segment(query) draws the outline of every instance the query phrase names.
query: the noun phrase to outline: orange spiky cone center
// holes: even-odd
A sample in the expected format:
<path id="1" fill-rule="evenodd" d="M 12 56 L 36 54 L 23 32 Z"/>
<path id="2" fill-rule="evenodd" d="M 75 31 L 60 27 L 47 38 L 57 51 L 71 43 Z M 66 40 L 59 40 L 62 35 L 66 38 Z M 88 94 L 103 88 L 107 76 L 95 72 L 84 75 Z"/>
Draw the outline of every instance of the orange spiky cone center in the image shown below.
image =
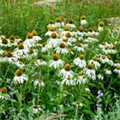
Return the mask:
<path id="1" fill-rule="evenodd" d="M 18 49 L 24 49 L 24 44 L 23 43 L 19 43 L 18 45 Z"/>
<path id="2" fill-rule="evenodd" d="M 19 69 L 18 68 L 15 72 L 15 76 L 21 76 L 22 75 L 22 71 Z"/>
<path id="3" fill-rule="evenodd" d="M 63 43 L 60 43 L 60 47 L 63 48 L 67 47 L 66 46 L 65 43 L 61 42 Z"/>
<path id="4" fill-rule="evenodd" d="M 93 69 L 93 64 L 90 64 L 90 62 L 87 66 L 88 69 Z"/>
<path id="5" fill-rule="evenodd" d="M 59 61 L 59 55 L 58 54 L 54 54 L 53 56 L 53 60 L 57 61 L 58 59 Z"/>
<path id="6" fill-rule="evenodd" d="M 66 63 L 68 64 L 65 64 L 64 69 L 67 71 L 69 71 L 71 68 L 70 64 Z"/>

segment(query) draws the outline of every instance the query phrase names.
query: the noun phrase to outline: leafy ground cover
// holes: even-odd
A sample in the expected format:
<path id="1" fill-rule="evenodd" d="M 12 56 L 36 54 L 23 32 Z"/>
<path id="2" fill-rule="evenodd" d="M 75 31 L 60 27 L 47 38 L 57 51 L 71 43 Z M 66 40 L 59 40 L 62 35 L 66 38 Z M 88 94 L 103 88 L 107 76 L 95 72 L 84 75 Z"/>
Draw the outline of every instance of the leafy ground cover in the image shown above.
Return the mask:
<path id="1" fill-rule="evenodd" d="M 113 30 L 111 26 L 108 26 L 106 18 L 119 16 L 119 1 L 111 1 L 106 5 L 107 1 L 103 1 L 93 2 L 72 0 L 71 2 L 65 1 L 57 4 L 55 8 L 46 6 L 42 7 L 38 7 L 33 4 L 35 1 L 31 0 L 29 1 L 25 0 L 17 1 L 7 1 L 1 0 L 0 12 L 2 15 L 0 18 L 1 31 L 0 36 L 0 119 L 3 120 L 31 120 L 35 119 L 42 120 L 58 120 L 56 119 L 65 120 L 120 120 L 119 113 L 120 109 L 119 105 L 120 87 L 120 40 L 119 29 Z"/>

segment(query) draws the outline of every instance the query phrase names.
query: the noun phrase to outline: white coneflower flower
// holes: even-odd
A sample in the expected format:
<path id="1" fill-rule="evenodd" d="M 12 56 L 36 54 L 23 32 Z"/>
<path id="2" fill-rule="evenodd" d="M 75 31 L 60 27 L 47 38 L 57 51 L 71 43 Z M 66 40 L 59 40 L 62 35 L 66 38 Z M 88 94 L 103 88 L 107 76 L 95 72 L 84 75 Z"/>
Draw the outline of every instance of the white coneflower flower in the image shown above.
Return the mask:
<path id="1" fill-rule="evenodd" d="M 106 47 L 112 48 L 115 47 L 112 43 L 111 41 L 108 41 L 103 44 L 105 44 L 105 48 Z"/>
<path id="2" fill-rule="evenodd" d="M 77 43 L 75 47 L 73 48 L 77 51 L 80 52 L 84 52 L 84 48 L 82 43 Z"/>
<path id="3" fill-rule="evenodd" d="M 87 78 L 83 75 L 78 75 L 75 81 L 76 81 L 76 84 L 83 84 L 87 82 Z"/>
<path id="4" fill-rule="evenodd" d="M 109 48 L 107 47 L 106 47 L 102 49 L 102 52 L 105 54 L 110 54 L 111 52 Z"/>
<path id="5" fill-rule="evenodd" d="M 106 54 L 116 54 L 117 52 L 117 50 L 115 50 L 115 46 L 109 46 L 105 45 L 103 49 L 102 47 L 102 52 Z"/>
<path id="6" fill-rule="evenodd" d="M 102 21 L 100 21 L 98 25 L 98 29 L 99 31 L 103 31 L 104 29 L 104 22 Z"/>
<path id="7" fill-rule="evenodd" d="M 81 16 L 80 24 L 83 26 L 87 24 L 86 16 L 84 15 Z"/>
<path id="8" fill-rule="evenodd" d="M 38 36 L 36 31 L 34 30 L 31 32 L 33 36 L 33 41 L 37 42 L 42 40 L 43 39 L 39 36 Z"/>
<path id="9" fill-rule="evenodd" d="M 67 48 L 69 46 L 73 46 L 73 45 L 69 40 L 68 42 L 68 38 L 63 38 L 61 42 L 62 42 L 66 43 Z"/>
<path id="10" fill-rule="evenodd" d="M 88 30 L 87 29 L 83 29 L 83 33 L 85 37 L 86 36 L 87 38 L 88 34 Z"/>
<path id="11" fill-rule="evenodd" d="M 83 73 L 89 78 L 93 80 L 96 80 L 96 73 L 94 69 L 93 68 L 93 64 L 90 64 L 90 62 L 87 66 L 87 68 L 84 68 Z"/>
<path id="12" fill-rule="evenodd" d="M 33 114 L 37 114 L 38 113 L 42 110 L 41 109 L 39 105 L 34 105 L 32 109 Z"/>
<path id="13" fill-rule="evenodd" d="M 81 54 L 80 56 L 74 59 L 73 63 L 80 68 L 85 68 L 86 66 L 86 62 L 84 58 L 85 57 L 84 54 Z"/>
<path id="14" fill-rule="evenodd" d="M 115 67 L 120 66 L 119 60 L 116 60 L 116 64 L 115 62 L 114 65 Z"/>
<path id="15" fill-rule="evenodd" d="M 50 60 L 49 62 L 49 66 L 55 68 L 56 69 L 62 67 L 64 63 L 63 62 L 59 57 L 59 55 L 58 54 L 54 54 L 53 56 L 53 60 Z"/>
<path id="16" fill-rule="evenodd" d="M 72 32 L 70 32 L 70 28 L 70 26 L 66 25 L 65 25 L 63 29 L 63 31 L 61 31 L 60 35 L 61 33 L 61 37 L 65 36 L 63 37 L 67 38 L 65 37 L 66 33 L 68 33 L 69 31 L 70 35 L 70 38 L 72 36 Z"/>
<path id="17" fill-rule="evenodd" d="M 84 104 L 83 103 L 79 101 L 75 101 L 74 103 L 73 101 L 73 105 L 74 105 L 78 107 L 83 107 Z"/>
<path id="18" fill-rule="evenodd" d="M 60 42 L 60 39 L 58 37 L 58 33 L 57 35 L 54 31 L 51 35 L 51 38 L 48 39 L 48 45 L 49 43 L 52 47 L 56 47 Z"/>
<path id="19" fill-rule="evenodd" d="M 110 54 L 116 54 L 117 52 L 117 50 L 113 49 L 111 49 L 110 52 Z"/>
<path id="20" fill-rule="evenodd" d="M 98 74 L 97 77 L 99 80 L 103 80 L 104 79 L 104 75 L 102 74 Z"/>
<path id="21" fill-rule="evenodd" d="M 45 53 L 50 51 L 51 48 L 52 50 L 52 45 L 47 43 L 48 42 L 44 42 L 43 45 L 43 46 L 41 50 L 41 52 Z"/>
<path id="22" fill-rule="evenodd" d="M 18 60 L 19 61 L 17 61 L 14 63 L 18 68 L 23 69 L 25 66 L 26 65 L 22 62 Z"/>
<path id="23" fill-rule="evenodd" d="M 77 35 L 78 29 L 75 29 L 72 31 L 72 35 L 77 38 L 79 36 Z"/>
<path id="24" fill-rule="evenodd" d="M 11 35 L 8 40 L 10 45 L 13 46 L 17 46 L 18 43 L 23 41 L 21 40 L 23 39 L 18 38 L 20 37 L 18 36 Z"/>
<path id="25" fill-rule="evenodd" d="M 112 61 L 110 56 L 102 55 L 100 55 L 99 59 L 101 62 L 101 63 L 105 64 L 106 63 L 112 66 L 114 65 L 113 61 Z"/>
<path id="26" fill-rule="evenodd" d="M 63 78 L 67 78 L 68 76 L 72 78 L 73 76 L 73 70 L 72 72 L 70 64 L 66 63 L 68 64 L 65 64 L 64 69 L 63 68 L 60 72 L 60 75 L 64 76 L 63 77 Z"/>
<path id="27" fill-rule="evenodd" d="M 48 31 L 46 32 L 45 36 L 49 36 L 50 37 L 53 32 L 54 34 L 54 31 L 57 35 L 56 28 L 52 26 L 50 26 L 49 28 L 48 26 Z"/>
<path id="28" fill-rule="evenodd" d="M 60 83 L 63 84 L 70 86 L 75 85 L 75 81 L 72 77 L 68 75 L 67 77 L 63 78 L 62 82 Z"/>
<path id="29" fill-rule="evenodd" d="M 85 89 L 86 92 L 90 92 L 90 90 L 87 86 Z"/>
<path id="30" fill-rule="evenodd" d="M 38 86 L 41 87 L 45 86 L 45 83 L 41 80 L 36 79 L 35 81 L 34 79 L 34 84 L 33 82 L 34 86 Z"/>
<path id="31" fill-rule="evenodd" d="M 98 39 L 92 36 L 90 36 L 84 40 L 86 43 L 97 42 L 98 42 Z"/>
<path id="32" fill-rule="evenodd" d="M 64 22 L 63 20 L 62 22 L 63 18 L 61 17 L 57 17 L 59 18 L 56 18 L 55 26 L 56 28 L 60 28 L 64 26 L 65 23 Z"/>
<path id="33" fill-rule="evenodd" d="M 94 65 L 95 69 L 101 68 L 99 67 L 101 66 L 100 63 L 98 61 L 98 59 L 95 55 L 92 59 L 93 60 L 89 60 L 89 63 Z"/>
<path id="34" fill-rule="evenodd" d="M 70 32 L 66 32 L 65 37 L 66 39 L 67 37 L 68 41 L 72 43 L 72 42 L 76 42 L 77 41 L 76 38 L 73 37 L 71 32 L 69 31 Z"/>
<path id="35" fill-rule="evenodd" d="M 23 42 L 22 41 L 22 40 L 19 36 L 15 36 L 15 43 Z"/>
<path id="36" fill-rule="evenodd" d="M 97 36 L 99 35 L 99 32 L 97 28 L 93 28 L 92 35 Z"/>
<path id="37" fill-rule="evenodd" d="M 55 27 L 54 20 L 50 19 L 49 21 L 49 25 L 48 23 L 47 28 L 51 27 Z"/>
<path id="38" fill-rule="evenodd" d="M 102 49 L 105 48 L 105 43 L 103 42 L 97 46 L 100 46 L 98 47 Z"/>
<path id="39" fill-rule="evenodd" d="M 105 30 L 104 29 L 102 26 L 98 26 L 98 30 L 101 31 Z"/>
<path id="40" fill-rule="evenodd" d="M 88 35 L 86 36 L 93 36 L 93 29 L 91 28 L 90 29 L 89 28 L 87 33 Z"/>
<path id="41" fill-rule="evenodd" d="M 5 58 L 4 56 L 4 60 L 10 63 L 13 63 L 17 61 L 17 59 L 13 54 L 11 51 L 5 51 L 4 54 Z"/>
<path id="42" fill-rule="evenodd" d="M 61 42 L 58 47 L 55 48 L 56 53 L 63 54 L 68 54 L 69 52 L 67 48 L 66 47 L 66 43 L 65 42 Z"/>
<path id="43" fill-rule="evenodd" d="M 34 47 L 35 43 L 34 39 L 33 41 L 33 37 L 32 33 L 28 33 L 26 36 L 26 40 L 24 41 L 24 45 L 28 47 L 29 48 Z"/>
<path id="44" fill-rule="evenodd" d="M 115 73 L 117 73 L 119 78 L 120 78 L 120 65 L 116 66 L 116 68 L 114 70 Z"/>
<path id="45" fill-rule="evenodd" d="M 72 19 L 69 19 L 67 24 L 65 25 L 68 25 L 70 28 L 75 29 L 76 28 L 75 24 L 74 24 Z"/>
<path id="46" fill-rule="evenodd" d="M 47 62 L 41 59 L 37 59 L 39 60 L 36 60 L 34 64 L 37 66 L 46 66 L 47 64 Z"/>
<path id="47" fill-rule="evenodd" d="M 111 75 L 112 73 L 113 72 L 109 69 L 104 69 L 106 75 Z"/>
<path id="48" fill-rule="evenodd" d="M 42 45 L 40 40 L 38 41 L 36 41 L 34 45 L 36 45 L 33 47 L 38 48 L 42 48 Z"/>
<path id="49" fill-rule="evenodd" d="M 13 79 L 13 83 L 16 84 L 23 84 L 25 82 L 23 81 L 28 81 L 28 76 L 27 75 L 22 73 L 22 70 L 18 69 L 15 71 L 15 75 Z"/>
<path id="50" fill-rule="evenodd" d="M 37 49 L 35 49 L 29 48 L 29 52 L 28 53 L 25 57 L 29 59 L 30 59 L 37 56 L 38 54 L 38 53 Z"/>
<path id="51" fill-rule="evenodd" d="M 78 28 L 77 35 L 78 36 L 83 39 L 84 33 L 84 31 L 81 27 L 79 30 Z"/>
<path id="52" fill-rule="evenodd" d="M 6 38 L 1 38 L 0 41 L 0 47 L 10 47 L 12 46 L 8 43 L 10 43 L 8 39 Z"/>
<path id="53" fill-rule="evenodd" d="M 25 44 L 23 43 L 19 43 L 17 47 L 14 51 L 13 53 L 15 57 L 16 56 L 18 58 L 28 55 L 29 51 L 29 49 L 23 45 Z"/>

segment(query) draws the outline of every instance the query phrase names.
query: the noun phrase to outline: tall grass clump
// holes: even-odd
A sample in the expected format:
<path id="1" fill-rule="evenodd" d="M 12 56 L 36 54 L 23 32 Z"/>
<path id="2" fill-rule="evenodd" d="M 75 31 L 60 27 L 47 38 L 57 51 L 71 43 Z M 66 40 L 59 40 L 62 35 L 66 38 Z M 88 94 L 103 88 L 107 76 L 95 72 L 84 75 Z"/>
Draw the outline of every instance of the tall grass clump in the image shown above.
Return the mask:
<path id="1" fill-rule="evenodd" d="M 74 18 L 75 21 L 78 25 L 79 23 L 79 15 L 80 17 L 83 13 L 84 14 L 89 17 L 88 18 L 90 22 L 90 26 L 95 25 L 99 22 L 98 19 L 104 19 L 109 17 L 113 17 L 120 16 L 120 7 L 119 0 L 118 0 L 107 2 L 107 0 L 99 0 L 95 1 L 83 0 L 63 0 L 62 2 L 56 3 L 58 4 L 54 7 L 46 6 L 47 5 L 41 6 L 37 5 L 39 6 L 34 5 L 35 0 L 22 0 L 18 1 L 12 0 L 11 1 L 7 0 L 1 0 L 0 3 L 0 21 L 1 29 L 3 32 L 4 33 L 9 36 L 9 35 L 14 34 L 19 35 L 23 37 L 27 32 L 32 30 L 35 29 L 40 33 L 44 33 L 46 28 L 47 27 L 45 27 L 48 22 L 48 19 L 53 18 L 55 18 L 61 15 L 68 17 Z"/>

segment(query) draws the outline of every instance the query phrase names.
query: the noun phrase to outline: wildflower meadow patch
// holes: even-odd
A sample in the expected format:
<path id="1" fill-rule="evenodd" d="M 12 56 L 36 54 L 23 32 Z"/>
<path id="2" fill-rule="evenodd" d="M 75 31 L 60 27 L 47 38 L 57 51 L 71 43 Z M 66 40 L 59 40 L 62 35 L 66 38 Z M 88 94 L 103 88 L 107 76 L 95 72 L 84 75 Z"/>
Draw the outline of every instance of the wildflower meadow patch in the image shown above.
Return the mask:
<path id="1" fill-rule="evenodd" d="M 0 32 L 0 120 L 31 120 L 37 118 L 41 120 L 40 116 L 44 114 L 55 113 L 48 117 L 64 120 L 79 120 L 83 118 L 86 120 L 93 120 L 92 116 L 98 112 L 102 109 L 106 114 L 111 108 L 111 107 L 117 103 L 120 93 L 120 51 L 119 47 L 120 45 L 120 41 L 112 37 L 112 33 L 110 29 L 104 22 L 105 21 L 100 21 L 98 25 L 94 27 L 89 27 L 87 17 L 84 15 L 80 17 L 79 26 L 74 23 L 73 19 L 69 19 L 62 16 L 60 16 L 55 19 L 50 19 L 46 28 L 47 30 L 42 37 L 38 35 L 37 31 L 35 30 L 28 32 L 25 39 L 21 39 L 19 36 L 13 35 L 7 37 Z M 50 117 L 53 115 L 54 117 Z"/>

